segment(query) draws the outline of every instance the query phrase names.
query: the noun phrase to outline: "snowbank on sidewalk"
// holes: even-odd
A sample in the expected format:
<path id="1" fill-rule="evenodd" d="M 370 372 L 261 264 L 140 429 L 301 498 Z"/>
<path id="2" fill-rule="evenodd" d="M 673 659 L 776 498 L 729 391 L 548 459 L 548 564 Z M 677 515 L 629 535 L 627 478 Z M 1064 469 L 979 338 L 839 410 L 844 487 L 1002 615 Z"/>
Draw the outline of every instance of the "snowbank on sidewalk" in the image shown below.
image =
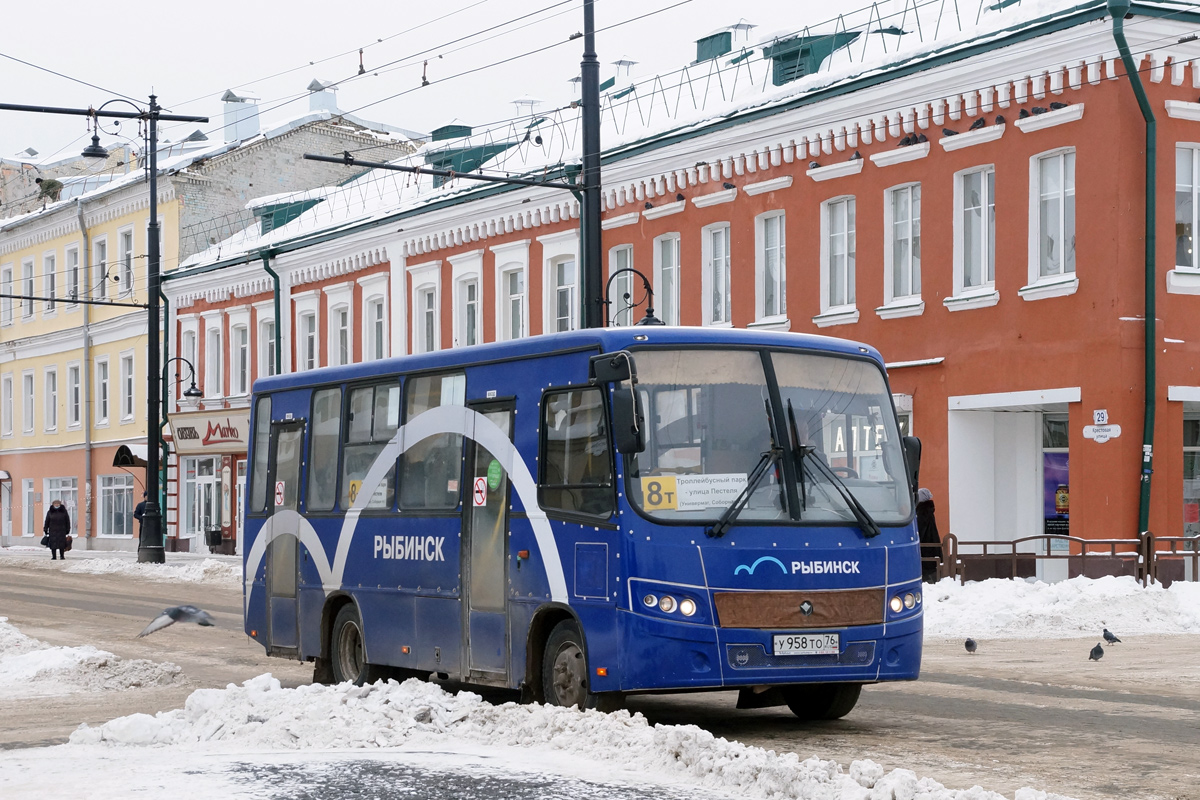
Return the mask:
<path id="1" fill-rule="evenodd" d="M 132 562 L 110 558 L 90 558 L 74 561 L 62 571 L 77 574 L 117 574 L 157 581 L 196 583 L 216 583 L 239 587 L 242 579 L 242 564 L 212 559 L 166 564 L 151 564 Z"/>
<path id="2" fill-rule="evenodd" d="M 155 662 L 143 659 L 125 659 L 89 645 L 74 647 L 53 646 L 24 634 L 7 622 L 7 618 L 0 617 L 0 674 L 5 678 L 0 684 L 0 699 L 13 699 L 66 694 L 87 691 L 117 690 L 168 684 L 181 680 L 181 669 L 173 664 Z"/>
<path id="3" fill-rule="evenodd" d="M 1200 582 L 1175 582 L 1166 590 L 1159 585 L 1143 586 L 1131 577 L 1079 578 L 1054 583 L 1001 579 L 993 579 L 961 585 L 949 578 L 924 588 L 925 633 L 928 638 L 976 637 L 1030 639 L 1083 637 L 1097 639 L 1106 626 L 1120 637 L 1144 634 L 1200 634 Z"/>
<path id="4" fill-rule="evenodd" d="M 347 684 L 284 689 L 271 675 L 262 675 L 239 686 L 198 690 L 189 697 L 184 708 L 151 716 L 137 713 L 94 727 L 83 725 L 70 736 L 71 745 L 163 745 L 174 753 L 208 749 L 243 752 L 296 749 L 315 750 L 445 747 L 459 742 L 550 751 L 636 774 L 656 783 L 684 784 L 756 798 L 820 798 L 824 800 L 888 800 L 919 797 L 925 800 L 999 800 L 1002 796 L 982 789 L 952 790 L 903 768 L 888 772 L 871 760 L 854 761 L 846 771 L 836 761 L 782 754 L 726 740 L 694 726 L 650 725 L 641 714 L 584 712 L 541 705 L 489 704 L 473 693 L 449 694 L 436 685 L 413 680 L 358 687 Z M 1055 796 L 1025 788 L 1017 793 L 1017 800 L 1046 800 Z"/>

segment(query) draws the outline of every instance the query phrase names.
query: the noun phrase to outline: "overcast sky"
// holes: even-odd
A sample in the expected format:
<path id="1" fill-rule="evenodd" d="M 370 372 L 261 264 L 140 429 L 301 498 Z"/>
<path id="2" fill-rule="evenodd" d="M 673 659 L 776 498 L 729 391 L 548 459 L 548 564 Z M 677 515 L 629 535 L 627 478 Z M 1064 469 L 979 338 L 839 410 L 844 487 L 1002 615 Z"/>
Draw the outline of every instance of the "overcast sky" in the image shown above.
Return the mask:
<path id="1" fill-rule="evenodd" d="M 46 0 L 23 7 L 20 33 L 5 37 L 0 60 L 0 102 L 87 108 L 122 94 L 143 102 L 153 88 L 163 106 L 174 113 L 211 116 L 213 122 L 166 129 L 163 138 L 178 139 L 198 128 L 208 131 L 221 124 L 221 95 L 230 88 L 259 97 L 263 124 L 302 114 L 309 108 L 304 89 L 312 79 L 347 82 L 338 90 L 339 109 L 395 126 L 427 132 L 456 117 L 478 126 L 517 115 L 512 99 L 528 94 L 557 106 L 574 95 L 569 79 L 578 74 L 583 40 L 567 41 L 570 34 L 583 29 L 582 0 L 446 0 L 436 3 L 357 0 L 344 6 L 300 1 L 286 4 L 225 0 L 140 6 L 156 10 L 148 17 L 128 6 L 102 7 L 80 0 Z M 695 58 L 695 39 L 744 18 L 758 25 L 751 37 L 818 24 L 837 14 L 870 5 L 866 0 L 736 0 L 596 0 L 597 48 L 603 78 L 613 71 L 608 65 L 623 55 L 641 63 L 633 69 L 642 74 L 673 70 Z M 88 142 L 83 118 L 0 112 L 0 156 L 11 158 L 31 146 L 45 158 L 75 154 Z M 557 43 L 557 47 L 494 67 L 490 64 Z M 44 71 L 49 69 L 100 88 L 93 88 Z M 136 137 L 136 124 L 124 123 L 122 134 Z M 367 74 L 358 78 L 360 46 Z M 12 57 L 36 64 L 41 70 L 15 62 Z M 432 83 L 421 89 L 422 71 Z M 104 133 L 102 144 L 119 141 Z"/>

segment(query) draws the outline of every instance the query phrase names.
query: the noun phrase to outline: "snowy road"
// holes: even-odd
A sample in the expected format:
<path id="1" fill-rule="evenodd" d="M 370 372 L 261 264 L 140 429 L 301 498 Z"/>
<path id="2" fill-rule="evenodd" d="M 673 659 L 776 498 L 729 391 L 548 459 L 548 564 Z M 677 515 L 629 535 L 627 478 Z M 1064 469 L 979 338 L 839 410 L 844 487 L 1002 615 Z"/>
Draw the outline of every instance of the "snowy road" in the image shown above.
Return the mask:
<path id="1" fill-rule="evenodd" d="M 980 653 L 969 657 L 957 641 L 928 641 L 921 682 L 869 687 L 852 715 L 837 723 L 800 724 L 786 710 L 737 711 L 734 693 L 629 698 L 628 707 L 654 722 L 694 724 L 722 737 L 806 758 L 815 755 L 847 765 L 854 759 L 871 758 L 889 769 L 903 766 L 957 789 L 977 784 L 1010 796 L 1023 785 L 1081 798 L 1198 798 L 1200 737 L 1200 636 L 1131 636 L 1121 629 L 1125 642 L 1112 648 L 1099 664 L 1085 660 L 1092 641 L 1080 638 L 1017 641 L 980 638 Z M 24 700 L 0 697 L 0 749 L 63 742 L 80 721 L 96 725 L 122 715 L 179 708 L 193 689 L 243 681 L 270 670 L 287 686 L 303 685 L 312 669 L 268 658 L 241 634 L 238 587 L 216 583 L 154 583 L 116 574 L 78 574 L 0 561 L 0 612 L 25 634 L 58 645 L 92 644 L 126 658 L 173 662 L 182 668 L 182 681 L 121 692 L 88 693 Z M 140 641 L 131 638 L 158 610 L 186 601 L 215 612 L 217 629 L 175 626 Z"/>

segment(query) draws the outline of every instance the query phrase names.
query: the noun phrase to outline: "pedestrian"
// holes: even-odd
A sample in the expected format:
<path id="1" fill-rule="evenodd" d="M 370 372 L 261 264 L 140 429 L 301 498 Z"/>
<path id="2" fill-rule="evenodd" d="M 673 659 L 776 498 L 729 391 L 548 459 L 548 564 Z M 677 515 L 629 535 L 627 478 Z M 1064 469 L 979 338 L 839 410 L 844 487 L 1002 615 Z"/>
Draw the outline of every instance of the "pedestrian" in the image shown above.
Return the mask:
<path id="1" fill-rule="evenodd" d="M 49 544 L 52 554 L 52 560 L 65 559 L 65 551 L 70 548 L 70 542 L 71 520 L 68 512 L 60 499 L 55 499 L 47 512 L 44 524 L 44 534 L 49 537 Z"/>
<path id="2" fill-rule="evenodd" d="M 936 583 L 938 570 L 942 557 L 941 540 L 936 523 L 933 496 L 928 488 L 920 488 L 917 495 L 916 516 L 922 562 L 922 572 L 923 580 L 928 583 Z"/>
<path id="3" fill-rule="evenodd" d="M 139 538 L 145 512 L 147 493 L 143 491 L 142 499 L 135 507 L 133 514 L 133 518 L 139 523 Z"/>

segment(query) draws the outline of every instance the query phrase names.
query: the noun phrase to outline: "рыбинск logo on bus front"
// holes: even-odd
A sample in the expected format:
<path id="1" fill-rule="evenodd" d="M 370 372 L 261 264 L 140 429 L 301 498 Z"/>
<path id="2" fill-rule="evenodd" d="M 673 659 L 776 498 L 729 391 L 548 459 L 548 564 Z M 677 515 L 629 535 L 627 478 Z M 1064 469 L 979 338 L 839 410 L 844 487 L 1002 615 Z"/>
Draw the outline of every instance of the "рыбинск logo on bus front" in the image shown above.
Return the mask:
<path id="1" fill-rule="evenodd" d="M 860 561 L 856 560 L 818 560 L 792 561 L 790 572 L 783 562 L 772 556 L 765 556 L 759 558 L 749 565 L 743 564 L 736 567 L 734 571 L 735 575 L 743 573 L 754 575 L 757 568 L 762 564 L 768 562 L 778 566 L 784 574 L 861 574 Z"/>

